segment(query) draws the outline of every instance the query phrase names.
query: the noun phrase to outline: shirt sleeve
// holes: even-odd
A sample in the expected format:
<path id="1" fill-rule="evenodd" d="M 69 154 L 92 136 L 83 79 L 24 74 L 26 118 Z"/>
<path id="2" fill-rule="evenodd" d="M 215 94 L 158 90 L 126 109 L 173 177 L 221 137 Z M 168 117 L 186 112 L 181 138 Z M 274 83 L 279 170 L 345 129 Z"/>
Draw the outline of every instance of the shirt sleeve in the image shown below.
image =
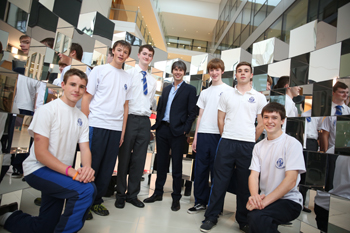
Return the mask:
<path id="1" fill-rule="evenodd" d="M 303 154 L 303 149 L 301 143 L 294 138 L 289 137 L 290 142 L 287 145 L 287 149 L 285 150 L 286 156 L 286 164 L 285 171 L 297 170 L 300 174 L 306 172 Z"/>
<path id="2" fill-rule="evenodd" d="M 99 74 L 98 70 L 99 70 L 97 66 L 96 68 L 92 70 L 88 77 L 87 92 L 92 95 L 94 95 L 96 93 L 98 82 L 98 74 Z"/>
<path id="3" fill-rule="evenodd" d="M 257 114 L 261 114 L 262 110 L 265 106 L 267 103 L 266 97 L 262 94 L 260 96 L 259 103 L 257 111 Z"/>
<path id="4" fill-rule="evenodd" d="M 329 132 L 331 131 L 331 126 L 333 117 L 329 116 L 330 117 L 326 117 L 322 123 L 321 128 L 323 130 L 325 130 Z"/>
<path id="5" fill-rule="evenodd" d="M 131 89 L 132 83 L 132 79 L 129 74 L 127 74 L 128 78 L 128 86 L 129 88 L 127 89 L 126 98 L 125 100 L 131 100 L 132 98 L 132 87 Z"/>
<path id="6" fill-rule="evenodd" d="M 250 167 L 249 166 L 249 170 L 253 170 L 259 172 L 260 174 L 260 164 L 258 154 L 259 156 L 259 144 L 254 145 L 253 154 Z"/>
<path id="7" fill-rule="evenodd" d="M 83 116 L 84 122 L 84 127 L 79 138 L 78 143 L 89 142 L 89 127 L 88 120 L 85 116 L 85 115 Z"/>
<path id="8" fill-rule="evenodd" d="M 218 110 L 219 110 L 226 113 L 227 111 L 226 96 L 226 95 L 224 92 L 220 97 L 218 105 Z"/>
<path id="9" fill-rule="evenodd" d="M 196 105 L 200 108 L 203 109 L 205 109 L 204 96 L 205 94 L 203 90 L 202 92 L 201 92 Z"/>
<path id="10" fill-rule="evenodd" d="M 51 125 L 54 119 L 52 118 L 54 117 L 51 110 L 44 106 L 40 108 L 39 108 L 34 115 L 33 119 L 28 129 L 28 132 L 31 137 L 34 137 L 34 133 L 40 134 L 41 135 L 47 138 L 49 138 L 51 129 Z"/>

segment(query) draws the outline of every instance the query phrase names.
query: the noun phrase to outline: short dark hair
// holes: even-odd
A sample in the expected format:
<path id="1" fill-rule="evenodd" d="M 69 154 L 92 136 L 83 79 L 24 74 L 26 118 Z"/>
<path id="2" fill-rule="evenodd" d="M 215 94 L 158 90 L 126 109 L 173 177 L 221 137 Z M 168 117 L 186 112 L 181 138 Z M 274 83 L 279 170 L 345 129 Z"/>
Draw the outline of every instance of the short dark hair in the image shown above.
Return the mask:
<path id="1" fill-rule="evenodd" d="M 40 42 L 44 44 L 45 43 L 51 48 L 53 48 L 54 42 L 54 38 L 46 38 L 40 41 Z"/>
<path id="2" fill-rule="evenodd" d="M 209 72 L 210 69 L 216 69 L 220 68 L 223 72 L 225 70 L 225 66 L 223 61 L 221 59 L 215 58 L 211 60 L 210 60 L 207 66 L 207 71 Z"/>
<path id="3" fill-rule="evenodd" d="M 26 35 L 22 35 L 22 37 L 21 35 L 19 39 L 21 42 L 21 40 L 26 38 L 30 38 L 30 36 Z"/>
<path id="4" fill-rule="evenodd" d="M 130 55 L 131 51 L 131 47 L 130 43 L 124 40 L 120 40 L 116 41 L 113 45 L 113 50 L 119 45 L 124 46 L 122 47 L 127 47 L 129 51 L 128 55 Z"/>
<path id="5" fill-rule="evenodd" d="M 173 71 L 176 67 L 181 70 L 183 70 L 186 75 L 186 65 L 183 61 L 179 60 L 177 61 L 175 61 L 172 65 L 171 73 L 172 71 L 173 73 Z"/>
<path id="6" fill-rule="evenodd" d="M 70 52 L 75 51 L 76 51 L 76 58 L 80 61 L 82 60 L 83 52 L 82 46 L 80 44 L 76 43 L 72 43 L 71 45 Z"/>
<path id="7" fill-rule="evenodd" d="M 150 45 L 148 44 L 146 44 L 141 46 L 140 45 L 138 53 L 141 53 L 144 48 L 148 49 L 151 53 L 152 51 L 152 58 L 154 56 L 155 52 L 154 48 Z"/>
<path id="8" fill-rule="evenodd" d="M 86 74 L 82 71 L 78 69 L 74 68 L 73 68 L 69 70 L 64 74 L 64 77 L 63 82 L 66 84 L 68 80 L 69 77 L 75 75 L 86 81 L 86 85 L 88 83 L 88 79 Z"/>
<path id="9" fill-rule="evenodd" d="M 289 84 L 290 78 L 289 76 L 281 76 L 278 80 L 276 85 L 275 85 L 273 89 L 275 89 L 284 88 L 285 86 L 285 85 Z"/>
<path id="10" fill-rule="evenodd" d="M 110 56 L 111 55 L 113 58 L 114 56 L 114 55 L 112 51 L 113 51 L 112 48 L 109 48 L 108 52 Z"/>
<path id="11" fill-rule="evenodd" d="M 241 63 L 237 64 L 236 69 L 236 73 L 238 69 L 240 66 L 246 65 L 244 66 L 249 66 L 250 68 L 251 73 L 253 73 L 251 63 L 243 61 L 244 62 L 239 62 Z"/>
<path id="12" fill-rule="evenodd" d="M 265 112 L 271 113 L 272 112 L 276 112 L 281 116 L 281 120 L 285 119 L 286 115 L 285 107 L 281 104 L 276 102 L 271 102 L 266 105 L 265 106 L 262 110 L 261 114 L 262 118 Z"/>
<path id="13" fill-rule="evenodd" d="M 333 92 L 336 92 L 338 88 L 343 89 L 347 89 L 348 87 L 345 83 L 338 81 L 337 81 L 333 87 L 332 90 L 333 88 Z"/>

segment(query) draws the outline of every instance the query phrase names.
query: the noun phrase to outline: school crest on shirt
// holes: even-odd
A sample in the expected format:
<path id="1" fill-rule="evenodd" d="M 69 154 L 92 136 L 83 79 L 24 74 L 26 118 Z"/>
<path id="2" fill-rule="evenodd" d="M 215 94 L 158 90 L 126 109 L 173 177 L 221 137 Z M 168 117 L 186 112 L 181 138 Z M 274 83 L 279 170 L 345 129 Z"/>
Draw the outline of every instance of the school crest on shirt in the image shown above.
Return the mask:
<path id="1" fill-rule="evenodd" d="M 78 126 L 81 127 L 83 123 L 81 118 L 78 118 L 77 123 Z"/>
<path id="2" fill-rule="evenodd" d="M 279 158 L 276 162 L 275 166 L 279 169 L 281 169 L 285 168 L 285 166 L 283 158 Z"/>
<path id="3" fill-rule="evenodd" d="M 249 98 L 248 101 L 250 103 L 255 103 L 255 98 L 253 96 Z"/>
<path id="4" fill-rule="evenodd" d="M 127 84 L 125 84 L 124 87 L 125 90 L 127 90 Z"/>
<path id="5" fill-rule="evenodd" d="M 222 92 L 218 95 L 220 96 L 224 93 Z"/>

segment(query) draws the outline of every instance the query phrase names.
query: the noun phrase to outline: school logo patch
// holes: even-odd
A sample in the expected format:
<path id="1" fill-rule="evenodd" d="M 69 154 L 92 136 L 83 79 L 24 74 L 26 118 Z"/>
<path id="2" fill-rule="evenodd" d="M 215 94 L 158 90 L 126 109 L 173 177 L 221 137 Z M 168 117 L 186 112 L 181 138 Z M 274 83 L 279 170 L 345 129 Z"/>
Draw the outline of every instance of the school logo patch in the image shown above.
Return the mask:
<path id="1" fill-rule="evenodd" d="M 255 98 L 254 97 L 250 97 L 248 100 L 249 103 L 255 103 Z"/>
<path id="2" fill-rule="evenodd" d="M 334 120 L 333 122 L 333 126 L 337 126 L 336 125 L 337 120 Z"/>
<path id="3" fill-rule="evenodd" d="M 220 96 L 224 93 L 222 92 L 218 95 Z"/>
<path id="4" fill-rule="evenodd" d="M 311 120 L 311 117 L 307 117 L 306 119 L 308 123 L 309 122 L 310 124 Z"/>
<path id="5" fill-rule="evenodd" d="M 276 162 L 276 166 L 278 169 L 282 169 L 286 167 L 285 166 L 284 162 L 282 158 L 279 158 Z"/>
<path id="6" fill-rule="evenodd" d="M 125 84 L 124 87 L 125 90 L 127 90 L 127 84 Z"/>
<path id="7" fill-rule="evenodd" d="M 80 117 L 77 121 L 78 126 L 80 126 L 81 127 L 83 123 L 81 118 Z"/>

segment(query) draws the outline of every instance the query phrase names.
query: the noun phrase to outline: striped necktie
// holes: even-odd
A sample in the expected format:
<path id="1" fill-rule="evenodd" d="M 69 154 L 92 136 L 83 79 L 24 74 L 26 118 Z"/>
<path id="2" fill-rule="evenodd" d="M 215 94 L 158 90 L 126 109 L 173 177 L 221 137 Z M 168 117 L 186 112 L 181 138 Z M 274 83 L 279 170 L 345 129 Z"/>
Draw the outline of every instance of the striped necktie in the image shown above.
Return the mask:
<path id="1" fill-rule="evenodd" d="M 342 115 L 342 106 L 341 105 L 337 105 L 336 107 L 335 105 L 336 110 L 335 115 Z"/>
<path id="2" fill-rule="evenodd" d="M 141 71 L 141 72 L 143 76 L 142 80 L 143 82 L 143 91 L 144 95 L 147 95 L 148 91 L 147 84 L 146 74 L 148 74 L 144 71 Z"/>

